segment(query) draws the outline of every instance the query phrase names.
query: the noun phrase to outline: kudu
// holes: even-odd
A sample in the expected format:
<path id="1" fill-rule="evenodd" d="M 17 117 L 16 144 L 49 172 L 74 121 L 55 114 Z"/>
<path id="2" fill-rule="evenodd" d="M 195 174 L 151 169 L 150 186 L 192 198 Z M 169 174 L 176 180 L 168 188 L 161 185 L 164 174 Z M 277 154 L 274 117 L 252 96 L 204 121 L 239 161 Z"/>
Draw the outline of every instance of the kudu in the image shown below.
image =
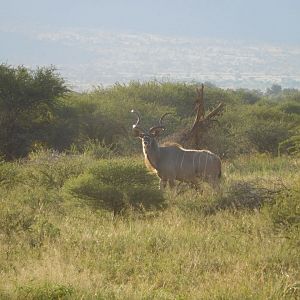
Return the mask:
<path id="1" fill-rule="evenodd" d="M 132 127 L 133 135 L 141 139 L 142 140 L 143 150 L 146 165 L 155 171 L 160 179 L 160 188 L 165 188 L 168 182 L 170 187 L 175 187 L 175 180 L 193 184 L 197 184 L 199 179 L 206 181 L 215 185 L 221 176 L 221 160 L 217 155 L 207 150 L 193 150 L 185 149 L 177 144 L 159 145 L 157 138 L 161 132 L 165 130 L 165 126 L 161 123 L 168 113 L 162 115 L 157 126 L 151 127 L 148 132 L 142 129 L 139 124 L 141 119 L 139 113 L 134 110 L 130 111 L 137 115 L 137 121 Z"/>

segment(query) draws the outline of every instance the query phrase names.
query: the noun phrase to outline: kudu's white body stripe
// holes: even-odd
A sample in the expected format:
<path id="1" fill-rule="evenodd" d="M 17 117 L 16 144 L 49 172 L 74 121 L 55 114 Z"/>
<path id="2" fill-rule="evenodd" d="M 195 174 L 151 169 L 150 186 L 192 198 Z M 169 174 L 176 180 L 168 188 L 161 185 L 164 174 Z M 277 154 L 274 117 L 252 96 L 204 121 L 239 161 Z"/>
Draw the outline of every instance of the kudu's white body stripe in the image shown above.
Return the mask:
<path id="1" fill-rule="evenodd" d="M 206 169 L 207 165 L 208 155 L 209 155 L 207 151 L 206 155 L 206 159 L 204 171 L 204 179 L 206 175 Z"/>
<path id="2" fill-rule="evenodd" d="M 193 156 L 193 170 L 195 170 L 195 158 L 197 154 L 196 151 Z"/>
<path id="3" fill-rule="evenodd" d="M 199 171 L 200 172 L 201 159 L 201 155 L 199 155 L 198 165 Z"/>
<path id="4" fill-rule="evenodd" d="M 179 168 L 178 163 L 179 153 L 177 153 L 176 157 L 176 161 L 175 168 L 177 169 L 178 166 Z"/>
<path id="5" fill-rule="evenodd" d="M 185 154 L 185 152 L 183 152 L 183 155 L 180 168 L 181 170 L 183 165 Z"/>

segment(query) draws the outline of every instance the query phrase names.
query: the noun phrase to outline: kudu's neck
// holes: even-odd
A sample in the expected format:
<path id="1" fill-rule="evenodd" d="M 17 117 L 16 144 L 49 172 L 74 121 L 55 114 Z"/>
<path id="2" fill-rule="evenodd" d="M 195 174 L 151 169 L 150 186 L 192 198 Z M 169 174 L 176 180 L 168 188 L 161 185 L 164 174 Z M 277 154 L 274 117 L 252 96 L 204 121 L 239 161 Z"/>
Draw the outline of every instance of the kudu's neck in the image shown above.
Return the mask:
<path id="1" fill-rule="evenodd" d="M 145 158 L 149 161 L 150 165 L 155 169 L 158 170 L 160 157 L 160 148 L 158 143 L 155 139 L 151 144 L 151 146 L 146 148 L 147 147 L 143 146 L 143 150 Z"/>

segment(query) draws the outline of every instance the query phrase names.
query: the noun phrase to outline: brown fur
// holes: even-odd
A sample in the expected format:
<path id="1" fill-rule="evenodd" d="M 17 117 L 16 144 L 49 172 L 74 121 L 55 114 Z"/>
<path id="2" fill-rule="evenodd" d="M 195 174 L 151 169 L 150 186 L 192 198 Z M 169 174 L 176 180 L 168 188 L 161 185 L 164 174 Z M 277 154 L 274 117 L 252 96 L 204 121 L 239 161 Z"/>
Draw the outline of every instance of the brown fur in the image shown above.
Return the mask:
<path id="1" fill-rule="evenodd" d="M 148 170 L 151 172 L 156 174 L 157 172 L 157 170 L 153 167 L 151 163 L 145 155 L 144 159 L 145 157 L 145 164 Z"/>
<path id="2" fill-rule="evenodd" d="M 177 143 L 166 141 L 168 142 L 163 143 L 162 146 L 174 146 L 179 148 L 183 148 L 181 147 L 183 146 Z"/>

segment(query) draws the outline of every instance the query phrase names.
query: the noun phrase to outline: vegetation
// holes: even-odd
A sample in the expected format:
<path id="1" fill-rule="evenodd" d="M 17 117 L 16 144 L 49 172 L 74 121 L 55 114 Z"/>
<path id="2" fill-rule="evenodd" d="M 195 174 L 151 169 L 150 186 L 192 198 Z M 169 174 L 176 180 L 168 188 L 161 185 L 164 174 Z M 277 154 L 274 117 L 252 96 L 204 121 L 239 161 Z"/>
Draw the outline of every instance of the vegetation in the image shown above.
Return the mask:
<path id="1" fill-rule="evenodd" d="M 157 179 L 155 175 L 148 173 L 143 163 L 130 158 L 118 159 L 103 160 L 95 164 L 78 177 L 70 180 L 66 183 L 65 188 L 68 193 L 77 198 L 92 202 L 97 207 L 101 207 L 113 211 L 114 215 L 118 214 L 127 208 L 146 209 L 148 210 L 152 207 L 162 207 L 164 199 L 161 191 L 157 187 Z"/>
<path id="2" fill-rule="evenodd" d="M 133 108 L 139 110 L 142 117 L 142 124 L 146 129 L 156 124 L 163 113 L 171 112 L 166 121 L 167 129 L 164 138 L 180 132 L 193 122 L 192 112 L 196 95 L 197 83 L 162 83 L 154 81 L 145 83 L 133 82 L 127 85 L 116 84 L 107 88 L 99 87 L 90 92 L 80 93 L 68 92 L 64 80 L 56 73 L 54 68 L 43 68 L 32 71 L 22 67 L 15 68 L 5 65 L 0 66 L 0 120 L 1 124 L 0 141 L 0 155 L 9 160 L 27 156 L 30 152 L 42 147 L 63 151 L 69 151 L 75 148 L 82 154 L 86 145 L 91 148 L 93 143 L 105 145 L 122 155 L 131 155 L 139 150 L 137 143 L 131 135 L 131 127 L 135 119 L 129 111 Z M 242 153 L 265 152 L 274 154 L 299 152 L 300 94 L 299 90 L 283 89 L 273 86 L 266 93 L 246 90 L 225 90 L 207 84 L 204 89 L 205 111 L 211 110 L 220 102 L 225 103 L 225 111 L 218 120 L 220 124 L 209 131 L 203 139 L 203 145 L 224 158 L 232 158 Z"/>
<path id="3" fill-rule="evenodd" d="M 63 81 L 53 68 L 40 68 L 35 71 L 28 70 L 24 67 L 13 68 L 2 64 L 0 67 L 0 118 L 1 134 L 0 153 L 9 159 L 15 158 L 26 155 L 35 143 L 47 143 L 51 138 L 53 134 L 52 123 L 56 116 L 56 111 L 59 105 L 58 98 L 66 94 L 67 89 Z"/>
<path id="4" fill-rule="evenodd" d="M 1 131 L 0 196 L 0 299 L 298 299 L 300 295 L 300 257 L 299 253 L 300 219 L 300 202 L 299 113 L 300 91 L 271 87 L 266 93 L 244 90 L 225 90 L 210 86 L 204 89 L 207 110 L 212 109 L 221 100 L 227 106 L 219 120 L 220 126 L 212 127 L 204 137 L 206 146 L 223 157 L 223 177 L 219 191 L 213 191 L 209 185 L 204 184 L 202 193 L 189 189 L 158 191 L 158 179 L 144 168 L 140 145 L 129 133 L 135 118 L 128 113 L 133 107 L 141 112 L 143 128 L 153 126 L 164 112 L 171 111 L 173 115 L 168 116 L 166 134 L 171 135 L 190 125 L 196 84 L 147 82 L 101 88 L 85 93 L 67 92 L 63 79 L 51 68 L 34 71 L 2 65 L 0 71 Z M 59 87 L 59 92 L 43 97 L 45 82 Z M 5 112 L 11 108 L 15 115 L 12 137 Z M 42 84 L 35 81 L 42 73 Z M 25 92 L 34 83 L 35 88 Z"/>

